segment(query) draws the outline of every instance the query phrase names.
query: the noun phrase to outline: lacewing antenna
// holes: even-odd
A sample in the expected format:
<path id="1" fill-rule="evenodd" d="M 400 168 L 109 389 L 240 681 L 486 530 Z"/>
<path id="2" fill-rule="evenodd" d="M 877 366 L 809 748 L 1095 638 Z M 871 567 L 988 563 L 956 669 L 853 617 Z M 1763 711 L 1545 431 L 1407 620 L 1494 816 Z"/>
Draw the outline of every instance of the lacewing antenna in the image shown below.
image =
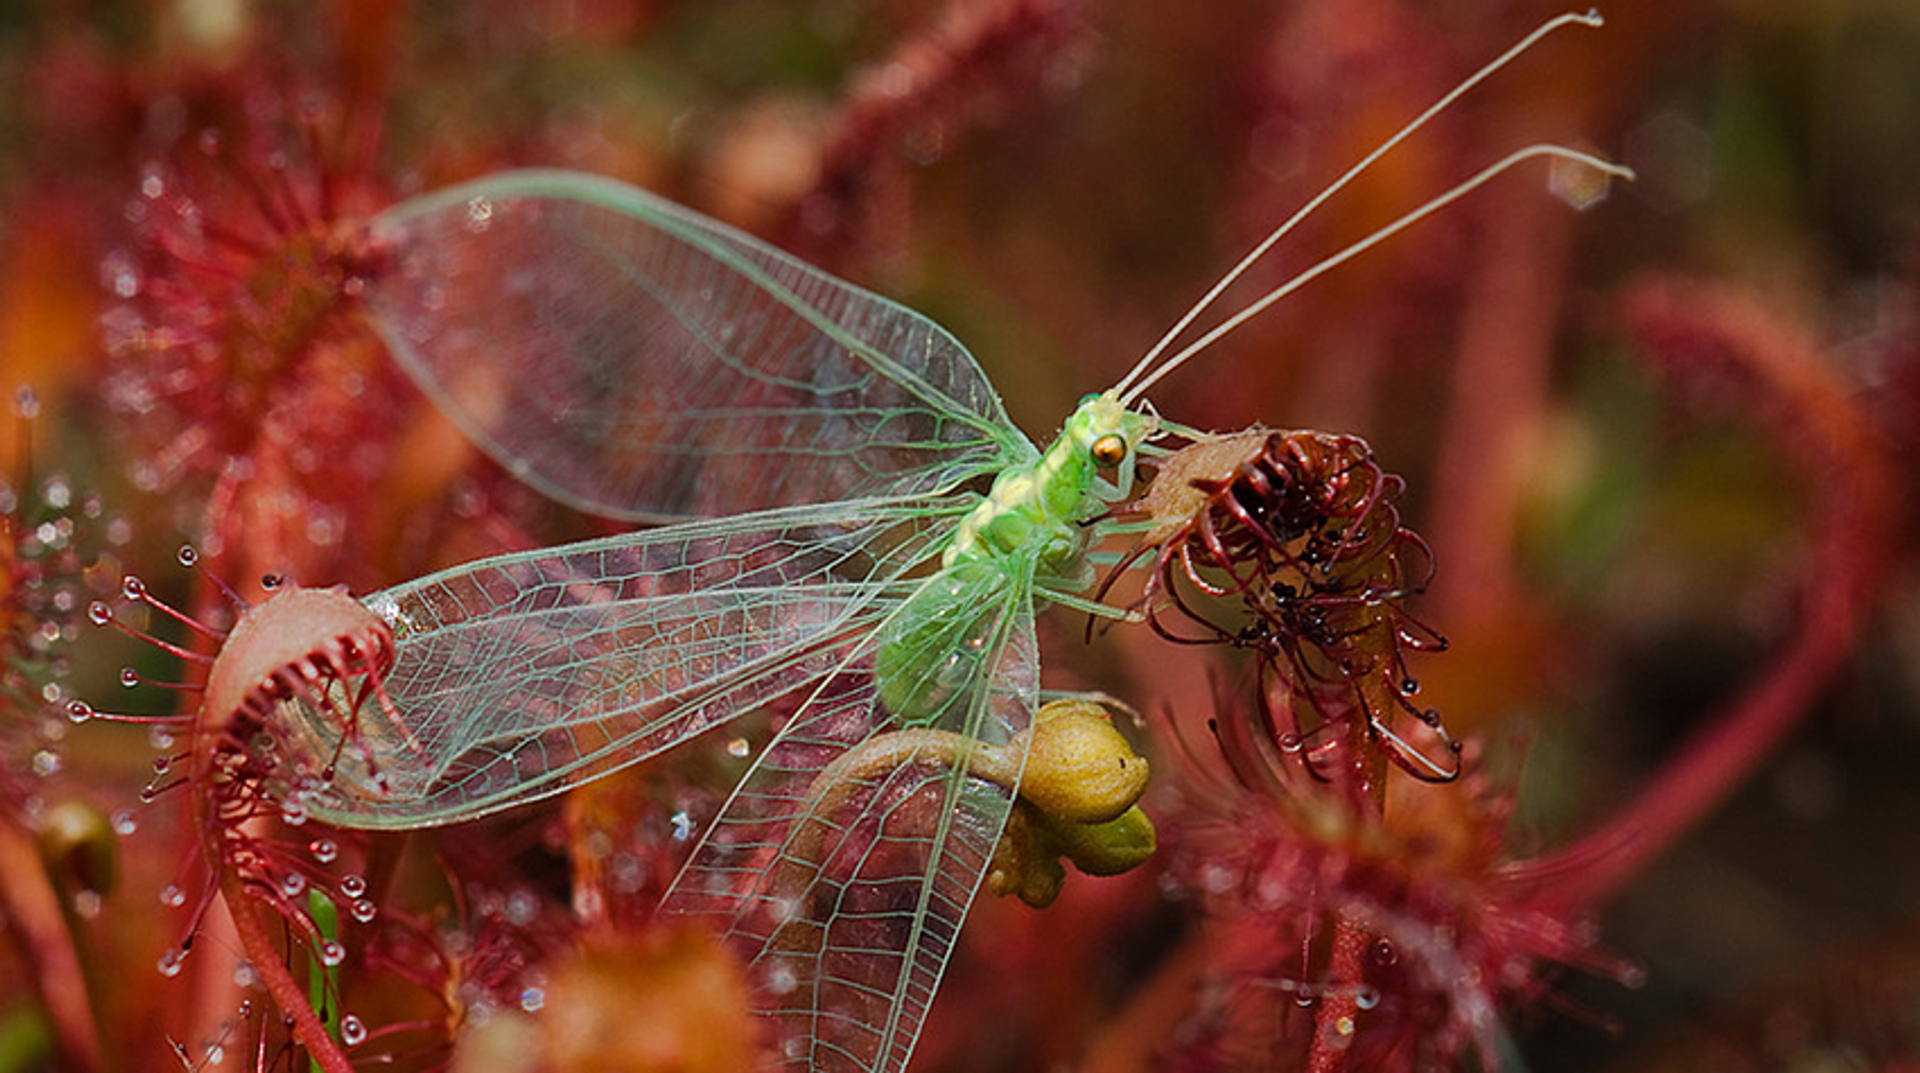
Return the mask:
<path id="1" fill-rule="evenodd" d="M 1631 170 L 1585 153 L 1557 146 L 1537 145 L 1522 149 L 1387 226 L 1299 274 L 1162 362 L 1161 355 L 1236 281 L 1305 218 L 1445 108 L 1554 31 L 1571 24 L 1597 28 L 1605 24 L 1597 10 L 1584 13 L 1567 13 L 1547 21 L 1499 56 L 1468 77 L 1326 187 L 1271 232 L 1221 278 L 1153 346 L 1112 389 L 1125 404 L 1132 405 L 1155 382 L 1231 330 L 1312 279 L 1452 202 L 1510 167 L 1536 156 L 1551 156 L 1574 161 L 1625 179 L 1634 178 Z"/>
<path id="2" fill-rule="evenodd" d="M 1120 396 L 1120 402 L 1129 405 L 1156 382 L 1255 316 L 1308 283 L 1461 198 L 1520 163 L 1541 156 L 1578 163 L 1630 181 L 1635 175 L 1630 169 L 1587 153 L 1552 144 L 1536 144 L 1516 151 L 1417 208 L 1301 272 L 1259 298 L 1172 356 Z"/>

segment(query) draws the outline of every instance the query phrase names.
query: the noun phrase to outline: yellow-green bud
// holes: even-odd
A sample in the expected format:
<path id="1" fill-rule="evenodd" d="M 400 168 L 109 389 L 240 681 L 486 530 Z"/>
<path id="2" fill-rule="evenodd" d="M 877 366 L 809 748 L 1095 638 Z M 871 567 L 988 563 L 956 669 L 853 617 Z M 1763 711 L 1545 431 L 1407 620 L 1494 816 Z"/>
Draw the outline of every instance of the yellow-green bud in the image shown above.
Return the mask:
<path id="1" fill-rule="evenodd" d="M 1104 708 L 1087 701 L 1069 700 L 1050 702 L 1038 709 L 1031 729 L 1019 796 L 1055 822 L 1083 824 L 1109 821 L 1129 810 L 1145 791 L 1149 773 L 1148 760 L 1138 755 L 1113 725 Z"/>

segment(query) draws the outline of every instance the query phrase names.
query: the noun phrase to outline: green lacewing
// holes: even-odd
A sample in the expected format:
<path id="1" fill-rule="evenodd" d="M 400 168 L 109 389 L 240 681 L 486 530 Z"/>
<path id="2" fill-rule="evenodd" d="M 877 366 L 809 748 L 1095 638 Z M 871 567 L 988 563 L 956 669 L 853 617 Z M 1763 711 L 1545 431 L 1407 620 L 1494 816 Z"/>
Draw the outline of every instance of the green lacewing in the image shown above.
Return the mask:
<path id="1" fill-rule="evenodd" d="M 756 713 L 770 713 L 778 729 L 700 840 L 666 900 L 668 910 L 710 917 L 747 960 L 775 1031 L 774 1065 L 796 1069 L 902 1070 L 972 901 L 992 865 L 1015 801 L 1009 787 L 972 777 L 964 763 L 923 758 L 860 773 L 823 816 L 817 784 L 844 755 L 881 735 L 936 729 L 987 751 L 1013 743 L 1039 707 L 1036 602 L 1088 607 L 1088 549 L 1111 529 L 1105 511 L 1129 493 L 1136 459 L 1170 429 L 1144 402 L 1147 389 L 1233 328 L 1308 281 L 1525 160 L 1542 156 L 1626 177 L 1626 169 L 1558 145 L 1528 146 L 1267 294 L 1176 351 L 1171 346 L 1239 275 L 1303 217 L 1454 99 L 1556 27 L 1600 22 L 1590 13 L 1553 19 L 1448 94 L 1281 225 L 1220 281 L 1116 386 L 1086 397 L 1044 451 L 1013 426 L 975 359 L 935 322 L 698 213 L 613 180 L 563 171 L 507 171 L 409 200 L 374 218 L 369 238 L 383 266 L 363 279 L 365 308 L 397 359 L 464 432 L 519 478 L 573 508 L 657 527 L 587 542 L 476 561 L 377 593 L 366 603 L 394 628 L 397 661 L 385 680 L 391 718 L 370 717 L 295 794 L 309 816 L 346 828 L 412 828 L 455 823 L 542 798 Z"/>

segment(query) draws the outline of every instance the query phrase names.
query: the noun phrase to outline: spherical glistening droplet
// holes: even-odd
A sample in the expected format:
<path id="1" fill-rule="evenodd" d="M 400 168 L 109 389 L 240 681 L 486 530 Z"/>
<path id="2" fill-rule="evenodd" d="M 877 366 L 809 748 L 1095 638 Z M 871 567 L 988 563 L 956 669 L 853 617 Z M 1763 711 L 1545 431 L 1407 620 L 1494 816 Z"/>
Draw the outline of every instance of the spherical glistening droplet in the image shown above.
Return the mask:
<path id="1" fill-rule="evenodd" d="M 339 965 L 344 962 L 346 955 L 345 947 L 337 941 L 329 940 L 321 943 L 318 952 L 320 960 L 323 964 L 330 967 Z"/>
<path id="2" fill-rule="evenodd" d="M 339 883 L 339 892 L 348 899 L 358 898 L 364 896 L 367 890 L 367 884 L 363 877 L 356 874 L 350 874 L 342 877 Z"/>
<path id="3" fill-rule="evenodd" d="M 180 950 L 176 948 L 167 950 L 159 959 L 155 966 L 162 976 L 171 978 L 179 974 L 183 966 L 184 956 Z"/>
<path id="4" fill-rule="evenodd" d="M 745 758 L 750 755 L 751 749 L 750 743 L 744 738 L 735 738 L 728 742 L 726 747 L 728 754 L 736 758 Z"/>
<path id="5" fill-rule="evenodd" d="M 371 923 L 377 914 L 377 908 L 371 900 L 360 898 L 350 902 L 349 911 L 354 920 L 363 924 Z"/>
<path id="6" fill-rule="evenodd" d="M 778 996 L 792 992 L 799 984 L 798 976 L 792 967 L 784 961 L 776 962 L 766 974 L 766 988 L 769 993 Z"/>
<path id="7" fill-rule="evenodd" d="M 95 714 L 95 710 L 84 701 L 74 700 L 67 704 L 66 709 L 67 715 L 70 721 L 77 724 L 89 721 Z"/>
<path id="8" fill-rule="evenodd" d="M 198 563 L 199 553 L 191 544 L 183 544 L 176 553 L 177 560 L 182 567 L 192 568 Z"/>
<path id="9" fill-rule="evenodd" d="M 84 890 L 75 893 L 70 901 L 74 914 L 84 920 L 93 920 L 97 919 L 103 906 L 103 898 L 98 891 Z"/>
<path id="10" fill-rule="evenodd" d="M 347 1014 L 342 1017 L 339 1024 L 339 1030 L 341 1042 L 348 1047 L 354 1047 L 364 1042 L 368 1036 L 368 1031 L 364 1023 L 357 1015 Z"/>
<path id="11" fill-rule="evenodd" d="M 95 626 L 105 626 L 113 621 L 114 615 L 112 608 L 103 601 L 96 600 L 89 603 L 88 614 L 89 619 Z"/>
<path id="12" fill-rule="evenodd" d="M 308 880 L 304 873 L 293 871 L 281 877 L 280 886 L 283 893 L 290 897 L 297 896 L 305 892 L 308 885 Z"/>
<path id="13" fill-rule="evenodd" d="M 122 579 L 122 596 L 131 601 L 139 601 L 145 598 L 147 591 L 145 583 L 138 576 L 128 575 Z"/>
<path id="14" fill-rule="evenodd" d="M 505 918 L 515 926 L 524 927 L 530 924 L 536 919 L 540 904 L 535 895 L 525 890 L 515 890 L 508 896 L 504 910 Z"/>
<path id="15" fill-rule="evenodd" d="M 137 819 L 132 809 L 124 809 L 114 812 L 109 820 L 115 833 L 121 836 L 128 836 L 134 834 L 137 829 Z"/>
<path id="16" fill-rule="evenodd" d="M 140 685 L 140 679 L 137 671 L 131 666 L 121 667 L 119 674 L 119 683 L 126 688 L 132 688 Z"/>
<path id="17" fill-rule="evenodd" d="M 311 855 L 315 861 L 321 864 L 329 864 L 337 858 L 339 852 L 338 845 L 331 838 L 319 838 L 310 842 L 308 848 Z"/>
<path id="18" fill-rule="evenodd" d="M 185 903 L 185 891 L 176 884 L 169 884 L 159 893 L 159 900 L 162 905 L 171 908 L 177 908 Z"/>

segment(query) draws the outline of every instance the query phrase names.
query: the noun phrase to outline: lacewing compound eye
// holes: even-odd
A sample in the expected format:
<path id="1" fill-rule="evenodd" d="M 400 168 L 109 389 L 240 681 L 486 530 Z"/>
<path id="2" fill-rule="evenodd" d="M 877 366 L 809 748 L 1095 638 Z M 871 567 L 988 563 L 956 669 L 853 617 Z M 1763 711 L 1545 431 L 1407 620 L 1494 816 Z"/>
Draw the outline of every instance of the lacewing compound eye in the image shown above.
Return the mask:
<path id="1" fill-rule="evenodd" d="M 1090 449 L 1091 456 L 1098 465 L 1108 468 L 1116 466 L 1125 460 L 1128 449 L 1126 438 L 1116 434 L 1110 434 L 1101 437 L 1093 443 Z"/>

